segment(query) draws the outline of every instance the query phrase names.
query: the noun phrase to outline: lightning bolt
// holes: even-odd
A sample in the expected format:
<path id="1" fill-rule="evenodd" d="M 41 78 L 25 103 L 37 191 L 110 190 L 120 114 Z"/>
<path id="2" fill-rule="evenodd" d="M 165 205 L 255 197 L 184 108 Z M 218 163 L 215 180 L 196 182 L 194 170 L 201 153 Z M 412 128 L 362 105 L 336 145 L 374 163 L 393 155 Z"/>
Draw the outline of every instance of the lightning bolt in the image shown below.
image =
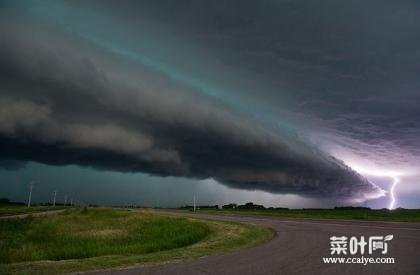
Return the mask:
<path id="1" fill-rule="evenodd" d="M 390 197 L 390 201 L 388 207 L 388 209 L 395 209 L 395 207 L 397 200 L 395 192 L 395 190 L 397 186 L 400 182 L 400 178 L 399 177 L 404 175 L 404 174 L 398 171 L 391 170 L 385 169 L 372 168 L 368 167 L 364 167 L 348 161 L 347 164 L 353 169 L 363 175 L 370 175 L 378 177 L 388 177 L 392 179 L 392 184 L 388 192 Z"/>
<path id="2" fill-rule="evenodd" d="M 391 199 L 390 203 L 388 208 L 390 209 L 394 209 L 395 207 L 396 200 L 395 193 L 395 189 L 399 182 L 399 178 L 395 176 L 391 176 L 391 177 L 393 180 L 392 186 L 391 187 L 389 191 Z"/>

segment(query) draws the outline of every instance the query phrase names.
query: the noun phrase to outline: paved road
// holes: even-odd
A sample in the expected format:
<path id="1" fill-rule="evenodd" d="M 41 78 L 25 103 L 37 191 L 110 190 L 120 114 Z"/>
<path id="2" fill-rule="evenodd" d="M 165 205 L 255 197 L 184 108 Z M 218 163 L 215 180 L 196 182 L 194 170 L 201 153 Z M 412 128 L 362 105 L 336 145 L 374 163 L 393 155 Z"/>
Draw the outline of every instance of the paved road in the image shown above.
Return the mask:
<path id="1" fill-rule="evenodd" d="M 233 216 L 221 216 L 198 214 L 178 214 L 210 219 L 242 222 L 256 224 L 273 228 L 277 234 L 273 240 L 253 248 L 222 255 L 205 257 L 195 261 L 143 267 L 115 271 L 99 272 L 103 274 L 180 274 L 184 275 L 215 274 L 219 275 L 226 274 L 232 275 L 265 274 L 350 274 L 354 275 L 365 274 L 420 274 L 420 224 L 389 222 L 379 222 L 310 220 Z M 394 239 L 389 242 L 388 248 L 389 252 L 384 257 L 395 257 L 395 264 L 369 264 L 365 266 L 358 264 L 323 264 L 322 257 L 331 257 L 329 238 L 333 236 L 363 237 L 393 235 Z M 381 257 L 381 254 L 375 251 L 374 257 Z M 364 256 L 369 257 L 366 251 Z M 359 253 L 356 257 L 362 257 Z"/>

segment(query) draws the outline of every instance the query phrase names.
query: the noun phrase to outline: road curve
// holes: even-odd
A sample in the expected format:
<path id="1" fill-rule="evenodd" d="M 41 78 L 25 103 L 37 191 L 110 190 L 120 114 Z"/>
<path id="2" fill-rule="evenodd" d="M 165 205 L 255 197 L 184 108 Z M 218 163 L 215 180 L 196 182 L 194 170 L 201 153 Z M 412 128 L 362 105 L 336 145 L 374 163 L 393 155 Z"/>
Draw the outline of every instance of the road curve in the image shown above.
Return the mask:
<path id="1" fill-rule="evenodd" d="M 254 274 L 350 274 L 354 275 L 365 274 L 420 274 L 420 224 L 412 223 L 323 220 L 288 219 L 269 217 L 260 217 L 182 213 L 174 213 L 179 215 L 216 220 L 231 221 L 255 224 L 272 228 L 277 232 L 276 237 L 272 240 L 256 247 L 227 254 L 205 257 L 194 261 L 133 268 L 129 269 L 94 272 L 98 274 L 178 274 L 182 275 L 215 274 L 219 275 L 226 274 L 232 275 L 237 274 L 243 275 Z M 393 235 L 394 239 L 389 242 L 387 255 L 381 255 L 379 251 L 374 251 L 373 257 L 395 257 L 395 264 L 324 264 L 322 257 L 331 257 L 329 237 L 336 236 L 359 237 L 364 236 L 366 240 L 371 236 L 384 236 Z M 363 257 L 371 257 L 365 251 Z M 355 257 L 361 257 L 361 254 L 356 254 Z"/>

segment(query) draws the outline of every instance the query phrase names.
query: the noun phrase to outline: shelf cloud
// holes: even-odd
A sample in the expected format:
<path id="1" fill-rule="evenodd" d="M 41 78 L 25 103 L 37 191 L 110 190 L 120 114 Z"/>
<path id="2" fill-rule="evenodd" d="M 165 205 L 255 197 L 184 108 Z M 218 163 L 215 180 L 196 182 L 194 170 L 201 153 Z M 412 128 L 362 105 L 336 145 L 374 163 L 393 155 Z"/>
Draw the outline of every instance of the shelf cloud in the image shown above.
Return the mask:
<path id="1" fill-rule="evenodd" d="M 331 196 L 343 199 L 366 199 L 381 196 L 382 191 L 338 160 L 305 143 L 293 134 L 274 130 L 226 103 L 200 93 L 199 88 L 177 81 L 164 73 L 144 64 L 131 65 L 119 60 L 115 54 L 102 50 L 88 41 L 51 30 L 47 32 L 39 26 L 26 27 L 2 23 L 0 49 L 1 86 L 0 101 L 0 144 L 2 161 L 0 165 L 13 167 L 12 163 L 34 161 L 54 165 L 73 164 L 101 169 L 132 172 L 143 172 L 161 176 L 177 176 L 201 179 L 212 178 L 223 184 L 237 188 L 253 190 L 263 190 L 275 193 L 296 193 L 315 197 Z"/>

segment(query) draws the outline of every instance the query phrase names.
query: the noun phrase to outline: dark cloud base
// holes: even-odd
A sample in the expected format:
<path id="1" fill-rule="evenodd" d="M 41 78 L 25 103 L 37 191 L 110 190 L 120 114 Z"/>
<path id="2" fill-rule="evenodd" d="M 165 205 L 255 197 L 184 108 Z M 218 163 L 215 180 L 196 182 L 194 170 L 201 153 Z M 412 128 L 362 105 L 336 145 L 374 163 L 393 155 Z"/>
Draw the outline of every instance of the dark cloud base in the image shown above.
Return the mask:
<path id="1" fill-rule="evenodd" d="M 51 165 L 65 165 L 74 164 L 102 170 L 111 170 L 125 172 L 143 172 L 161 176 L 179 176 L 200 179 L 213 178 L 226 185 L 235 188 L 251 190 L 262 190 L 274 193 L 294 193 L 316 197 L 328 197 L 335 196 L 342 199 L 360 195 L 370 190 L 370 184 L 350 169 L 340 167 L 331 160 L 329 164 L 331 168 L 327 169 L 319 164 L 310 168 L 311 163 L 294 163 L 275 156 L 270 156 L 270 152 L 256 152 L 252 149 L 245 153 L 243 148 L 237 148 L 236 153 L 230 145 L 228 151 L 214 151 L 208 147 L 205 151 L 199 145 L 195 151 L 193 145 L 187 149 L 195 154 L 184 153 L 185 161 L 188 165 L 188 169 L 182 168 L 170 162 L 155 162 L 141 161 L 137 158 L 131 156 L 104 150 L 69 148 L 64 144 L 45 144 L 27 140 L 18 143 L 16 139 L 0 138 L 0 149 L 2 153 L 0 164 L 4 169 L 18 169 L 23 167 L 24 162 L 29 161 L 39 162 Z M 284 173 L 288 177 L 278 177 L 277 173 Z M 360 182 L 356 189 L 355 182 Z M 247 160 L 252 157 L 253 161 Z"/>

